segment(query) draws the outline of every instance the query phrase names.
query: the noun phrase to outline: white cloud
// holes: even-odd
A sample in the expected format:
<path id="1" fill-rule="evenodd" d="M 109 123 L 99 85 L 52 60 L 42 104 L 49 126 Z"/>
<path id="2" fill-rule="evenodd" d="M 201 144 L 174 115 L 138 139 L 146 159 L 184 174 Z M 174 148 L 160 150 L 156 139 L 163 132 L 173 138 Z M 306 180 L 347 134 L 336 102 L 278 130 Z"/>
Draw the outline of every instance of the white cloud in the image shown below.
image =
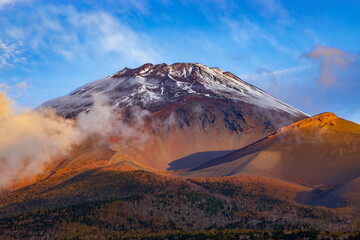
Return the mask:
<path id="1" fill-rule="evenodd" d="M 8 4 L 12 2 L 14 2 L 14 0 L 0 0 L 0 6 Z"/>
<path id="2" fill-rule="evenodd" d="M 124 145 L 131 145 L 136 146 L 141 149 L 141 147 L 149 137 L 143 126 L 145 119 L 150 113 L 139 108 L 135 108 L 131 109 L 131 113 L 133 122 L 129 123 L 129 117 L 125 117 L 119 112 L 114 111 L 114 107 L 107 104 L 108 100 L 106 96 L 98 94 L 94 96 L 94 104 L 89 112 L 82 112 L 77 119 L 66 119 L 60 116 L 56 115 L 54 109 L 37 109 L 35 112 L 27 109 L 18 110 L 16 104 L 8 98 L 4 93 L 0 92 L 0 190 L 15 181 L 15 182 L 27 177 L 32 177 L 42 172 L 48 163 L 67 156 L 74 148 L 84 142 L 98 144 L 111 144 L 111 148 L 119 148 Z M 110 143 L 109 139 L 116 139 Z"/>
<path id="3" fill-rule="evenodd" d="M 142 42 L 140 38 L 144 37 L 146 40 L 146 36 L 141 36 L 133 31 L 130 27 L 120 23 L 115 17 L 103 12 L 97 12 L 95 13 L 80 14 L 76 13 L 71 16 L 70 19 L 71 24 L 83 33 L 88 37 L 85 41 L 85 43 L 92 47 L 94 50 L 101 51 L 104 53 L 117 53 L 125 56 L 140 63 L 147 62 L 153 62 L 158 57 L 155 51 L 149 47 L 146 41 Z"/>
<path id="4" fill-rule="evenodd" d="M 304 66 L 300 66 L 284 69 L 276 70 L 272 71 L 268 70 L 261 71 L 257 73 L 246 74 L 241 76 L 241 78 L 246 79 L 250 81 L 253 81 L 259 79 L 259 80 L 263 79 L 267 77 L 286 76 L 286 75 L 302 71 L 308 69 L 312 67 L 311 65 L 308 65 Z"/>
<path id="5" fill-rule="evenodd" d="M 278 21 L 278 22 L 285 23 L 287 23 L 291 20 L 287 11 L 278 0 L 251 0 L 259 6 L 261 7 L 261 11 L 264 16 L 267 17 L 274 17 L 279 20 Z"/>
<path id="6" fill-rule="evenodd" d="M 5 91 L 10 87 L 8 85 L 4 83 L 0 83 L 0 91 Z"/>
<path id="7" fill-rule="evenodd" d="M 153 48 L 149 37 L 144 34 L 136 32 L 113 15 L 102 11 L 92 11 L 90 12 L 80 11 L 70 6 L 60 6 L 47 5 L 39 7 L 30 13 L 22 13 L 17 16 L 19 21 L 3 22 L 8 28 L 0 30 L 2 37 L 7 40 L 7 44 L 0 40 L 0 68 L 6 66 L 10 66 L 21 60 L 26 60 L 24 52 L 30 52 L 32 57 L 51 58 L 50 54 L 54 54 L 70 61 L 95 61 L 101 57 L 109 59 L 120 59 L 139 64 L 146 62 L 152 62 L 159 61 L 160 57 Z M 27 24 L 23 25 L 23 19 L 26 19 Z"/>
<path id="8" fill-rule="evenodd" d="M 0 0 L 0 8 L 8 4 L 10 4 L 20 1 L 18 0 Z"/>
<path id="9" fill-rule="evenodd" d="M 5 83 L 0 83 L 0 91 L 4 91 L 17 90 L 24 90 L 30 87 L 29 83 L 27 81 L 23 81 L 21 82 L 16 83 L 13 85 L 9 85 Z"/>
<path id="10" fill-rule="evenodd" d="M 27 94 L 27 91 L 31 86 L 28 81 L 23 81 L 11 84 L 2 82 L 0 81 L 0 93 L 3 92 L 5 92 L 10 96 L 15 99 L 16 99 L 23 96 Z"/>
<path id="11" fill-rule="evenodd" d="M 288 48 L 279 41 L 273 33 L 267 29 L 251 21 L 248 18 L 244 17 L 240 20 L 235 20 L 227 18 L 223 18 L 223 22 L 227 28 L 228 28 L 233 39 L 236 42 L 243 45 L 256 42 L 257 41 L 263 41 L 271 46 L 278 51 L 286 54 L 290 56 L 294 57 L 298 55 L 298 53 L 292 49 Z"/>
<path id="12" fill-rule="evenodd" d="M 147 7 L 147 2 L 143 0 L 129 0 L 125 2 L 129 2 L 129 4 L 139 11 L 144 14 L 148 14 L 149 12 L 148 5 Z"/>
<path id="13" fill-rule="evenodd" d="M 22 46 L 21 42 L 7 43 L 6 43 L 0 39 L 0 69 L 11 66 L 16 63 L 26 61 L 26 58 L 23 54 L 21 47 Z"/>
<path id="14" fill-rule="evenodd" d="M 30 87 L 30 86 L 27 81 L 21 81 L 23 82 L 16 83 L 15 86 L 16 89 L 26 89 Z"/>
<path id="15" fill-rule="evenodd" d="M 0 5 L 7 4 L 12 2 L 15 0 L 0 0 Z"/>

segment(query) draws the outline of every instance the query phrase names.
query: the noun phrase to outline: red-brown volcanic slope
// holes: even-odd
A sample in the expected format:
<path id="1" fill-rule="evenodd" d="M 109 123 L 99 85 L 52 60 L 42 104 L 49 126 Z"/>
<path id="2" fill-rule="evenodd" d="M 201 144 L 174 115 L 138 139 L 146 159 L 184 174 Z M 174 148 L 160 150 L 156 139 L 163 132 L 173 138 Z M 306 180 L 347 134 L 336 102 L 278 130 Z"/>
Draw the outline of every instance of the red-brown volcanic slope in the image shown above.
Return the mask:
<path id="1" fill-rule="evenodd" d="M 359 186 L 360 166 L 360 125 L 337 117 L 332 113 L 323 113 L 287 126 L 279 130 L 277 134 L 272 135 L 248 146 L 220 158 L 210 161 L 191 170 L 179 174 L 187 176 L 217 176 L 250 175 L 265 176 L 320 189 L 318 194 L 312 194 L 311 199 L 315 204 L 334 206 L 334 202 L 342 201 L 354 205 L 360 205 L 360 190 Z"/>
<path id="2" fill-rule="evenodd" d="M 204 163 L 204 159 L 200 159 L 200 165 L 196 160 L 196 155 L 190 162 L 176 164 L 175 174 L 188 177 L 217 177 L 243 175 L 259 176 L 276 179 L 285 184 L 296 184 L 293 186 L 305 186 L 302 188 L 296 187 L 297 197 L 298 202 L 332 207 L 353 205 L 360 206 L 360 157 L 360 125 L 340 118 L 331 113 L 324 113 L 295 123 L 280 129 L 277 133 L 224 156 Z M 95 169 L 104 169 L 120 171 L 143 170 L 163 175 L 171 174 L 173 170 L 167 172 L 165 166 L 173 164 L 169 159 L 169 155 L 175 158 L 176 154 L 181 154 L 181 147 L 192 149 L 192 144 L 187 145 L 187 141 L 192 135 L 189 128 L 188 136 L 186 128 L 180 131 L 176 130 L 168 132 L 169 136 L 157 135 L 157 139 L 146 146 L 140 151 L 134 148 L 133 155 L 130 155 L 132 149 L 124 149 L 111 150 L 106 146 L 90 147 L 86 146 L 76 151 L 70 158 L 57 161 L 51 165 L 43 175 L 16 185 L 12 189 L 28 185 L 32 183 L 43 185 L 49 179 L 53 186 L 84 172 Z M 204 132 L 195 137 L 200 139 L 208 137 L 211 132 Z M 186 169 L 187 164 L 198 167 Z M 220 134 L 217 139 L 221 145 L 222 140 Z M 158 155 L 159 162 L 155 162 Z"/>
<path id="3" fill-rule="evenodd" d="M 275 132 L 277 126 L 284 122 L 291 122 L 291 118 L 284 114 L 269 110 L 245 103 L 237 105 L 219 100 L 189 97 L 184 99 L 150 115 L 147 119 L 146 129 L 143 131 L 147 141 L 131 143 L 125 146 L 121 143 L 117 148 L 116 143 L 116 138 L 113 139 L 113 148 L 117 153 L 112 162 L 133 161 L 161 171 L 170 170 L 177 170 L 193 168 L 214 158 L 225 155 L 228 151 L 238 149 L 265 137 Z M 196 157 L 185 159 L 181 159 L 200 152 L 200 157 Z M 264 115 L 256 114 L 263 111 Z M 267 116 L 269 115 L 278 117 L 271 118 Z M 271 125 L 268 120 L 271 119 Z"/>
<path id="4" fill-rule="evenodd" d="M 220 183 L 224 181 L 234 186 L 241 184 L 247 185 L 251 182 L 256 183 L 256 190 L 281 199 L 286 197 L 287 201 L 332 207 L 349 206 L 360 206 L 360 161 L 359 157 L 360 135 L 360 126 L 354 123 L 337 117 L 331 113 L 325 113 L 295 123 L 281 129 L 276 133 L 227 155 L 202 164 L 190 170 L 182 169 L 174 174 L 190 177 L 223 177 L 221 178 L 203 178 L 195 181 L 207 181 Z M 146 158 L 129 157 L 125 159 L 125 154 L 121 155 L 121 150 L 111 150 L 105 145 L 95 145 L 87 144 L 74 151 L 71 157 L 53 162 L 41 176 L 19 183 L 10 187 L 7 192 L 3 192 L 0 200 L 0 208 L 5 207 L 12 203 L 20 204 L 26 199 L 39 198 L 48 199 L 61 202 L 63 191 L 70 197 L 75 191 L 80 199 L 94 200 L 98 199 L 90 185 L 79 184 L 98 173 L 102 176 L 118 174 L 135 170 L 142 170 L 155 173 L 164 177 L 174 179 L 180 179 L 169 172 L 158 168 L 151 162 L 146 162 Z M 107 189 L 107 183 L 99 182 L 96 187 Z M 109 198 L 105 193 L 104 197 L 98 196 L 101 200 Z M 232 179 L 226 176 L 239 176 Z M 181 135 L 187 131 L 180 131 Z M 92 197 L 87 199 L 87 194 Z"/>

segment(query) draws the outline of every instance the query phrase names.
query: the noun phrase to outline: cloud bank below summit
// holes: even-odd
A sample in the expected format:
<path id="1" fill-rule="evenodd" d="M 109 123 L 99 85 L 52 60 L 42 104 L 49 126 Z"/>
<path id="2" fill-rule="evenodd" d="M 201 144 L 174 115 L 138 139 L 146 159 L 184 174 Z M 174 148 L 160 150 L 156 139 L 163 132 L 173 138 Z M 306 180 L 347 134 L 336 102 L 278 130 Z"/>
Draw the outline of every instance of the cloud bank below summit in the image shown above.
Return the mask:
<path id="1" fill-rule="evenodd" d="M 6 97 L 5 93 L 0 93 L 0 190 L 6 187 L 12 183 L 20 181 L 25 178 L 34 176 L 41 173 L 47 165 L 53 161 L 67 156 L 73 149 L 92 137 L 96 137 L 97 142 L 101 142 L 106 143 L 109 138 L 114 135 L 121 136 L 120 144 L 125 144 L 129 141 L 135 141 L 140 145 L 146 138 L 146 134 L 138 132 L 148 112 L 139 109 L 135 109 L 133 115 L 139 116 L 131 126 L 125 122 L 121 114 L 114 111 L 113 108 L 107 105 L 107 99 L 101 95 L 93 95 L 95 104 L 89 112 L 80 114 L 76 120 L 68 119 L 59 116 L 51 109 L 41 109 L 36 111 L 24 110 L 19 110 L 13 102 Z"/>

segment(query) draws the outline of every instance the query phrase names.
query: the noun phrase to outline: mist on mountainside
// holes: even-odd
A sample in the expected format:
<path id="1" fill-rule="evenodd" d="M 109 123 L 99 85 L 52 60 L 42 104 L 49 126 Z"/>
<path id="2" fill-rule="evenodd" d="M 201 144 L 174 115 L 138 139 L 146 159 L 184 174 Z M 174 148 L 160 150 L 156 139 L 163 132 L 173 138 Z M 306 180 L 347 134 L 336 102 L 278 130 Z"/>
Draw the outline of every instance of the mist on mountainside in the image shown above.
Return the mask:
<path id="1" fill-rule="evenodd" d="M 106 143 L 111 136 L 120 135 L 122 141 L 126 141 L 131 140 L 139 144 L 146 139 L 146 134 L 138 132 L 138 126 L 143 125 L 143 119 L 148 113 L 137 108 L 134 109 L 133 115 L 137 116 L 137 123 L 130 125 L 123 121 L 123 116 L 108 105 L 106 97 L 100 94 L 93 94 L 94 105 L 89 112 L 83 112 L 75 119 L 67 119 L 56 114 L 54 110 L 50 108 L 44 108 L 36 110 L 23 109 L 19 109 L 13 101 L 6 97 L 5 93 L 0 93 L 0 189 L 13 182 L 20 181 L 25 178 L 40 174 L 46 166 L 48 164 L 55 160 L 66 157 L 73 149 L 89 139 L 96 139 L 96 143 Z"/>

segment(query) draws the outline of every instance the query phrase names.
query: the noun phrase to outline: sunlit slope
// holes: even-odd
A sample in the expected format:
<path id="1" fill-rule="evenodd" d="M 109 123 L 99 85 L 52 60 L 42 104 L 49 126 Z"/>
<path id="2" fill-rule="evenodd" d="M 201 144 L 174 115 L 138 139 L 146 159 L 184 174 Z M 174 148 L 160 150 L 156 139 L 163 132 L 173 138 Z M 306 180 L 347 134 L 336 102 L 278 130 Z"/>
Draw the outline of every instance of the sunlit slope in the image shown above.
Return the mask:
<path id="1" fill-rule="evenodd" d="M 137 154 L 130 155 L 129 151 L 110 149 L 107 144 L 100 145 L 92 144 L 80 147 L 68 158 L 55 161 L 47 167 L 42 175 L 16 185 L 12 187 L 18 191 L 3 193 L 1 207 L 7 205 L 8 201 L 22 205 L 24 197 L 32 195 L 39 196 L 55 189 L 58 194 L 52 193 L 46 197 L 54 198 L 55 202 L 60 201 L 65 191 L 71 195 L 77 190 L 79 198 L 83 200 L 87 199 L 85 192 L 94 193 L 93 184 L 77 184 L 93 178 L 92 174 L 99 171 L 109 173 L 109 171 L 118 174 L 129 171 L 140 170 L 170 176 L 174 170 L 176 175 L 181 175 L 191 177 L 217 177 L 243 175 L 253 175 L 249 181 L 261 180 L 264 190 L 277 194 L 286 195 L 286 191 L 278 192 L 281 188 L 290 184 L 293 192 L 292 201 L 300 203 L 333 207 L 352 206 L 359 206 L 360 194 L 360 170 L 359 147 L 360 126 L 354 123 L 337 117 L 330 113 L 325 113 L 295 123 L 281 129 L 276 133 L 236 151 L 228 153 L 223 156 L 207 162 L 203 162 L 194 168 L 185 168 L 189 161 L 196 161 L 197 155 L 184 161 L 165 162 L 166 157 L 159 157 L 160 162 L 178 167 L 178 169 L 167 171 L 157 168 L 155 155 L 150 154 L 151 150 L 147 148 L 148 157 Z M 102 180 L 96 185 L 111 192 L 104 193 L 104 199 L 111 198 L 112 194 L 108 184 Z M 222 178 L 212 178 L 208 181 L 220 182 Z M 280 180 L 276 184 L 270 178 Z M 154 162 L 146 161 L 154 158 Z M 171 152 L 171 147 L 167 151 Z"/>
<path id="2" fill-rule="evenodd" d="M 211 153 L 207 154 L 207 152 L 217 152 L 218 156 L 223 155 L 228 151 L 238 149 L 262 138 L 276 131 L 276 129 L 268 124 L 267 118 L 261 115 L 254 114 L 255 111 L 251 105 L 241 104 L 236 110 L 231 104 L 220 101 L 210 101 L 206 99 L 195 98 L 197 99 L 188 99 L 172 105 L 151 115 L 147 123 L 145 132 L 148 139 L 141 144 L 117 144 L 115 139 L 114 149 L 118 152 L 115 161 L 131 160 L 161 171 L 170 170 L 170 171 L 194 167 L 207 161 L 214 158 Z M 197 158 L 195 162 L 185 158 L 197 153 L 204 153 L 201 159 Z M 194 105 L 198 108 L 198 112 L 194 111 Z M 268 114 L 275 113 L 268 110 Z M 283 115 L 281 119 L 287 118 Z"/>
<path id="3" fill-rule="evenodd" d="M 242 176 L 215 178 L 192 178 L 188 179 L 176 177 L 169 175 L 161 175 L 149 172 L 123 168 L 115 165 L 91 169 L 73 174 L 61 172 L 57 172 L 49 177 L 27 187 L 10 192 L 3 193 L 0 199 L 0 217 L 8 214 L 12 214 L 39 209 L 43 209 L 54 208 L 86 202 L 103 201 L 110 201 L 136 195 L 151 195 L 154 193 L 185 191 L 204 192 L 215 196 L 219 194 L 230 197 L 235 197 L 243 195 L 252 195 L 258 198 L 267 197 L 291 203 L 295 203 L 298 191 L 307 191 L 309 189 L 300 185 L 290 183 L 286 183 L 278 180 L 254 176 Z M 256 207 L 257 203 L 253 202 L 249 199 L 246 204 Z"/>
<path id="4" fill-rule="evenodd" d="M 215 176 L 238 175 L 244 174 L 266 176 L 285 180 L 313 187 L 335 186 L 346 182 L 360 176 L 360 125 L 337 117 L 332 113 L 324 113 L 292 124 L 281 129 L 275 134 L 232 153 L 199 166 L 183 174 L 193 176 Z"/>

